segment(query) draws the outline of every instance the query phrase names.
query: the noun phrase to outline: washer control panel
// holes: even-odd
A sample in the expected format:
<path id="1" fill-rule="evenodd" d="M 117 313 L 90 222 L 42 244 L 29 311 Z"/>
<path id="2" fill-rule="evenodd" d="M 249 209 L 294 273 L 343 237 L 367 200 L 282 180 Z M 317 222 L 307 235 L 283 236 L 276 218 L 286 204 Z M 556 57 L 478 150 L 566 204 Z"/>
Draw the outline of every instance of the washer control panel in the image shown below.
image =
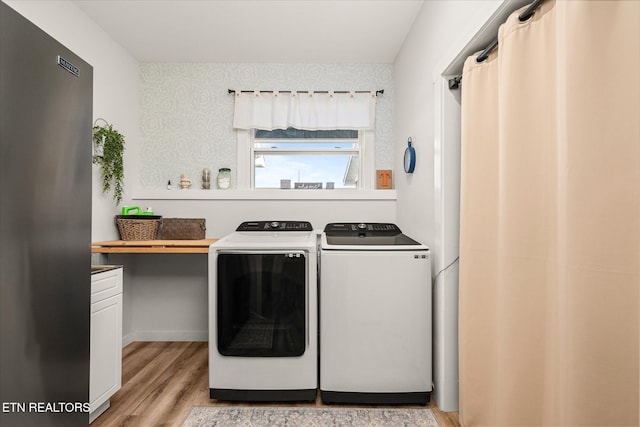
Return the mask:
<path id="1" fill-rule="evenodd" d="M 330 235 L 352 235 L 354 234 L 372 232 L 376 234 L 389 234 L 393 235 L 401 233 L 401 231 L 398 226 L 392 223 L 330 223 L 325 226 L 324 232 Z"/>
<path id="2" fill-rule="evenodd" d="M 312 231 L 313 227 L 310 222 L 304 221 L 248 221 L 239 225 L 236 231 L 271 231 L 269 232 L 278 231 Z"/>
<path id="3" fill-rule="evenodd" d="M 410 238 L 402 233 L 398 226 L 392 223 L 328 223 L 324 229 L 324 234 L 328 245 L 337 246 L 358 246 L 363 247 L 368 246 L 403 247 L 420 245 L 420 243 Z"/>

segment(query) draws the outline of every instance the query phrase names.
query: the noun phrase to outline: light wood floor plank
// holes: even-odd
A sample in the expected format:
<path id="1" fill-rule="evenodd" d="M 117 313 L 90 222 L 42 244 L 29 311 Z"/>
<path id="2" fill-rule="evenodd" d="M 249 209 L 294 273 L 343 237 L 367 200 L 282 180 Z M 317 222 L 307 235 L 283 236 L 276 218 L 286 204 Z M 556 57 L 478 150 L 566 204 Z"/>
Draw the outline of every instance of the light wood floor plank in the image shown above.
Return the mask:
<path id="1" fill-rule="evenodd" d="M 123 386 L 111 399 L 111 407 L 90 425 L 94 427 L 179 427 L 193 406 L 325 406 L 317 395 L 316 402 L 306 403 L 276 402 L 268 403 L 224 402 L 209 399 L 208 374 L 208 347 L 206 342 L 133 342 L 123 350 Z M 429 405 L 442 427 L 459 427 L 458 412 L 442 413 L 432 401 Z M 356 405 L 360 407 L 372 407 L 365 405 Z M 402 406 L 421 408 L 423 406 Z"/>
<path id="2" fill-rule="evenodd" d="M 95 427 L 108 426 L 144 426 L 137 421 L 139 412 L 145 409 L 144 401 L 155 392 L 166 376 L 171 376 L 171 368 L 176 359 L 182 354 L 189 343 L 153 342 L 146 348 L 141 347 L 140 350 L 123 359 L 123 373 L 128 372 L 128 376 L 123 375 L 123 386 L 111 399 L 111 407 L 102 415 L 91 424 Z M 107 412 L 113 412 L 114 416 L 104 417 Z M 206 342 L 202 350 L 206 353 Z"/>
<path id="3" fill-rule="evenodd" d="M 153 393 L 148 396 L 140 406 L 139 416 L 150 421 L 152 426 L 170 426 L 179 425 L 190 410 L 194 406 L 193 402 L 195 395 L 194 391 L 198 393 L 197 384 L 205 379 L 204 384 L 207 384 L 207 352 L 199 351 L 198 343 L 192 343 L 169 368 L 170 372 L 163 376 Z"/>

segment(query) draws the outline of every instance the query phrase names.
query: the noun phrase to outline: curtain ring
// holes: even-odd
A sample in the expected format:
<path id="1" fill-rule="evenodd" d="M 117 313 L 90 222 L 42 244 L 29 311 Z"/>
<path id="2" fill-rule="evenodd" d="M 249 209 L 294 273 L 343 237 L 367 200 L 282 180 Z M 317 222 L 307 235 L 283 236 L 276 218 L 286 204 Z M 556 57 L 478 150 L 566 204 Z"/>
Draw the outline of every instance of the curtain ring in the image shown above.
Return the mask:
<path id="1" fill-rule="evenodd" d="M 535 13 L 536 12 L 532 11 L 527 14 L 523 14 L 518 17 L 520 23 L 523 23 L 527 21 L 532 17 L 533 17 Z"/>
<path id="2" fill-rule="evenodd" d="M 334 96 L 334 92 L 335 91 L 331 90 L 329 91 L 328 92 L 329 98 L 333 98 Z"/>
<path id="3" fill-rule="evenodd" d="M 354 91 L 350 91 L 350 97 L 353 98 L 355 97 L 355 93 Z"/>
<path id="4" fill-rule="evenodd" d="M 274 97 L 278 97 L 279 93 L 279 91 L 275 90 L 273 92 Z"/>

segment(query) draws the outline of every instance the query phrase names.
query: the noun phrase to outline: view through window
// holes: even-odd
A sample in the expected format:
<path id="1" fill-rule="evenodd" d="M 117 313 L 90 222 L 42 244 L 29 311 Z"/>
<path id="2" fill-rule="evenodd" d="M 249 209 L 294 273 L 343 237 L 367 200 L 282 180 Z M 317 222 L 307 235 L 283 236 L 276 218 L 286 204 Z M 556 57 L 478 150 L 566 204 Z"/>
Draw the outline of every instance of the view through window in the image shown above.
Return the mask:
<path id="1" fill-rule="evenodd" d="M 325 130 L 311 131 L 289 128 L 285 130 L 275 130 L 271 131 L 255 130 L 252 143 L 252 164 L 254 188 L 332 188 L 358 188 L 361 155 L 360 150 L 361 144 L 358 130 Z"/>

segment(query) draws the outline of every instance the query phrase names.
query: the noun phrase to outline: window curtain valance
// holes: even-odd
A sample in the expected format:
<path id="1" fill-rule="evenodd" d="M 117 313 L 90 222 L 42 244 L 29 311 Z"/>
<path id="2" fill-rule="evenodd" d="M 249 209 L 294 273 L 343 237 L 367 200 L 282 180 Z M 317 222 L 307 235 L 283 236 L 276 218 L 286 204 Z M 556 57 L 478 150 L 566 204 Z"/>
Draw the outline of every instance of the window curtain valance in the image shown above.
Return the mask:
<path id="1" fill-rule="evenodd" d="M 236 91 L 235 96 L 235 103 L 233 123 L 233 129 L 260 129 L 265 130 L 286 129 L 290 127 L 306 130 L 351 129 L 368 130 L 373 130 L 375 121 L 376 92 L 350 92 L 346 93 L 289 92 L 285 93 L 276 91 L 270 92 L 244 92 Z"/>

